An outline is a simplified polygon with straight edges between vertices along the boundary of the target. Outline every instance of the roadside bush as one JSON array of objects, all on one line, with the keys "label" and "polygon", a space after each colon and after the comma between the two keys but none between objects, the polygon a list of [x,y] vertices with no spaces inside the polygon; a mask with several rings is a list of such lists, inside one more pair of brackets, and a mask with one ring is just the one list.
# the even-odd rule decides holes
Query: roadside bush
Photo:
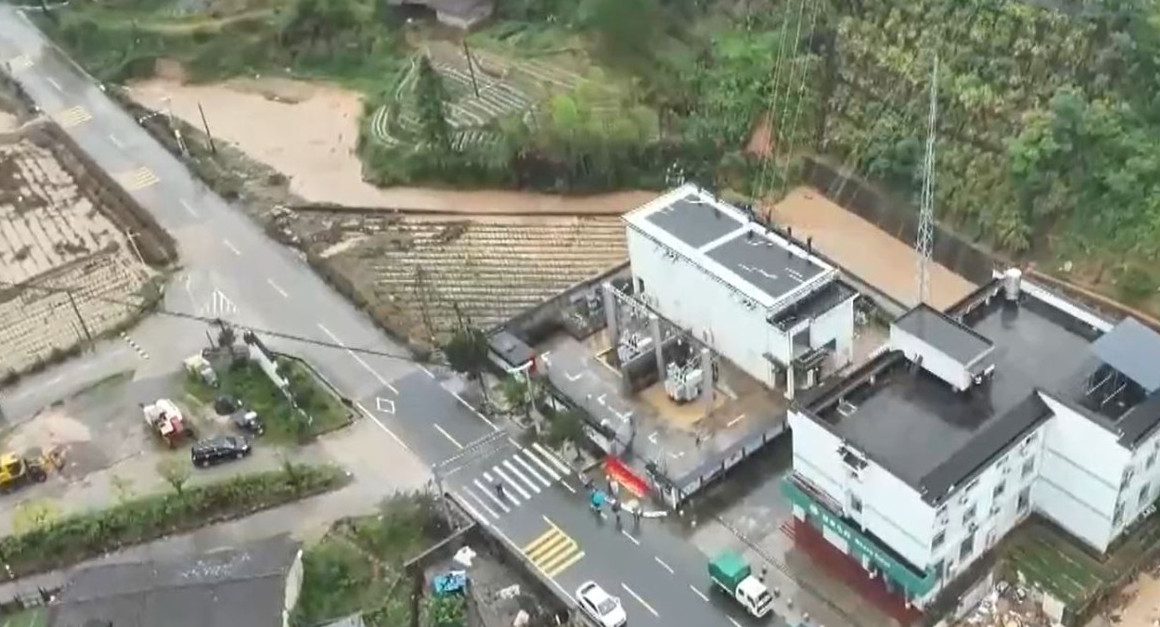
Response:
[{"label": "roadside bush", "polygon": [[6,567],[8,578],[16,578],[65,566],[115,550],[222,521],[236,518],[340,487],[348,481],[348,474],[335,466],[297,467],[291,473],[281,470],[240,476],[225,481],[183,489],[182,493],[169,493],[130,500],[110,508],[61,518],[22,534],[0,538],[0,560]]}]

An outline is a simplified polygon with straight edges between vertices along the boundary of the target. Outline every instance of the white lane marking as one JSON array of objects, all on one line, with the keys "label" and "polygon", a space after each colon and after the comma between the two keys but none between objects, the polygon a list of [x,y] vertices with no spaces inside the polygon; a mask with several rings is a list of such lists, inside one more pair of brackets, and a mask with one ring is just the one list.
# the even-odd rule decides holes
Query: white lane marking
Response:
[{"label": "white lane marking", "polygon": [[538,480],[546,487],[551,483],[547,480],[528,464],[523,458],[517,455],[512,458],[522,466],[533,476]]},{"label": "white lane marking", "polygon": [[391,437],[402,447],[409,452],[412,450],[395,434],[388,428],[375,416],[359,403],[357,401],[355,404],[362,413],[368,417]]},{"label": "white lane marking", "polygon": [[488,524],[488,520],[465,499],[459,498],[460,504],[464,506],[472,517],[480,523],[484,525]]},{"label": "white lane marking", "polygon": [[58,81],[51,77],[49,77],[45,80],[50,84],[58,91],[63,91],[62,87]]},{"label": "white lane marking", "polygon": [[674,570],[662,560],[658,557],[654,556],[655,561],[666,570],[671,574],[674,574]]},{"label": "white lane marking", "polygon": [[458,401],[474,413],[494,430],[498,430],[494,423],[493,423],[473,406],[464,399],[456,392],[452,392],[452,393]]},{"label": "white lane marking", "polygon": [[532,489],[534,493],[538,494],[542,491],[536,484],[529,479],[512,464],[510,460],[504,460],[503,464],[506,468],[517,476],[527,485]]},{"label": "white lane marking", "polygon": [[188,200],[184,199],[180,199],[180,203],[185,210],[193,217],[196,218],[200,217],[196,209],[190,204]]},{"label": "white lane marking", "polygon": [[510,513],[511,509],[502,501],[497,498],[493,491],[486,488],[482,485],[478,479],[474,479],[473,482],[480,491],[484,493],[498,506],[506,513]]},{"label": "white lane marking", "polygon": [[271,279],[267,279],[267,282],[271,288],[275,290],[278,293],[284,298],[288,298],[288,293],[279,286]]},{"label": "white lane marking", "polygon": [[494,483],[494,480],[492,476],[486,471],[482,473],[485,479],[489,482]]},{"label": "white lane marking", "polygon": [[659,615],[657,611],[630,588],[622,582],[622,588],[633,597],[646,609],[656,617],[659,618]]},{"label": "white lane marking", "polygon": [[561,473],[570,473],[570,469],[552,453],[543,447],[537,442],[533,442],[532,447],[547,459],[560,470]]},{"label": "white lane marking", "polygon": [[113,134],[111,133],[107,136],[112,144],[113,144],[118,148],[124,148],[124,144]]},{"label": "white lane marking", "polygon": [[222,240],[224,246],[226,246],[232,252],[237,256],[241,256],[241,251],[232,243],[226,239]]},{"label": "white lane marking", "polygon": [[461,444],[443,428],[437,424],[431,425],[438,431],[442,434],[450,441],[460,449],[463,449],[463,445]]},{"label": "white lane marking", "polygon": [[703,601],[708,602],[709,600],[705,594],[696,588],[690,583],[689,587],[693,592],[695,594],[703,600]]},{"label": "white lane marking", "polygon": [[746,414],[743,413],[726,423],[726,427],[731,427],[740,421],[746,418]]},{"label": "white lane marking", "polygon": [[481,507],[491,515],[493,519],[498,519],[499,517],[497,513],[493,510],[478,496],[470,489],[470,486],[464,486],[463,488],[465,493],[469,496]]},{"label": "white lane marking", "polygon": [[731,617],[725,617],[736,627],[742,627],[742,625],[737,621]]},{"label": "white lane marking", "polygon": [[533,461],[555,480],[561,480],[561,475],[555,471],[552,467],[546,464],[530,450],[521,447],[522,452]]},{"label": "white lane marking", "polygon": [[[497,465],[492,468],[495,473],[503,479],[506,484],[515,489],[522,495],[525,500],[530,500],[531,496],[520,484],[514,481],[504,473],[502,469]],[[514,504],[518,505],[519,501],[510,493],[510,490],[504,490],[504,494],[508,496],[509,499],[513,500]]]},{"label": "white lane marking", "polygon": [[631,541],[638,546],[640,546],[640,541],[638,540],[630,534],[625,530],[622,530],[622,534]]},{"label": "white lane marking", "polygon": [[562,481],[558,484],[565,488],[573,494],[576,494],[576,490],[565,481]]},{"label": "white lane marking", "polygon": [[435,378],[434,374],[427,368],[423,365],[419,365],[419,368],[428,376],[433,379]]},{"label": "white lane marking", "polygon": [[398,390],[393,386],[384,378],[372,368],[358,355],[339,340],[337,336],[326,327],[318,322],[318,327],[332,339],[336,344],[340,346],[365,369],[369,372],[381,383],[397,395],[399,394]]}]

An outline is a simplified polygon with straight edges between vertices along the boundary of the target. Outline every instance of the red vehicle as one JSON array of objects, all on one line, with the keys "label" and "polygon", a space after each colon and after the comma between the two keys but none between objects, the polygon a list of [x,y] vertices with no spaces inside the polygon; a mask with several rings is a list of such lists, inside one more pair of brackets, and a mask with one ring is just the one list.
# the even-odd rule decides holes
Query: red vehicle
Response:
[{"label": "red vehicle", "polygon": [[183,437],[194,437],[192,426],[188,424],[179,408],[171,401],[167,399],[159,399],[154,404],[142,406],[144,417],[147,424],[154,431],[167,443],[170,448],[174,448]]}]

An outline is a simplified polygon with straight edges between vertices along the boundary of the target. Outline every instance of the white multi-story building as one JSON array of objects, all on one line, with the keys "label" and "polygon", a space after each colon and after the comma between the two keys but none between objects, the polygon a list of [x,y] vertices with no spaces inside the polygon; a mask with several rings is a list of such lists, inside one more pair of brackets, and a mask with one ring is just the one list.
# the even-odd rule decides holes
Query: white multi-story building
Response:
[{"label": "white multi-story building", "polygon": [[1100,553],[1153,503],[1160,488],[1160,336],[1131,318],[1114,324],[1010,272],[970,295],[945,315],[921,305],[896,321],[891,330],[890,349],[808,402],[794,407],[788,416],[793,436],[793,473],[783,484],[798,517],[911,604],[921,608],[1032,511],[1051,520]]},{"label": "white multi-story building", "polygon": [[626,215],[628,247],[636,293],[650,306],[764,384],[784,389],[790,398],[795,388],[811,386],[822,373],[851,362],[856,291],[839,279],[837,270],[813,253],[810,243],[796,242],[761,225],[745,212],[689,184],[667,193]]}]

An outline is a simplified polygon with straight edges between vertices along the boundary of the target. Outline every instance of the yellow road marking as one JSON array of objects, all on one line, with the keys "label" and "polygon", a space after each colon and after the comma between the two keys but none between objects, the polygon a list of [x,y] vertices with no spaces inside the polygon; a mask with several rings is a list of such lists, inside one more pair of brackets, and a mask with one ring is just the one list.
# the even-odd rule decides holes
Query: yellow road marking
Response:
[{"label": "yellow road marking", "polygon": [[62,127],[67,128],[81,124],[92,119],[91,115],[83,106],[76,106],[63,110],[56,115],[56,120]]},{"label": "yellow road marking", "polygon": [[123,175],[120,179],[124,187],[129,190],[138,190],[152,185],[157,183],[159,179],[152,171],[145,167],[141,167]]},{"label": "yellow road marking", "polygon": [[584,557],[585,553],[580,551],[577,543],[557,526],[548,521],[551,528],[529,543],[523,549],[525,556],[542,572],[549,578],[555,577]]}]

